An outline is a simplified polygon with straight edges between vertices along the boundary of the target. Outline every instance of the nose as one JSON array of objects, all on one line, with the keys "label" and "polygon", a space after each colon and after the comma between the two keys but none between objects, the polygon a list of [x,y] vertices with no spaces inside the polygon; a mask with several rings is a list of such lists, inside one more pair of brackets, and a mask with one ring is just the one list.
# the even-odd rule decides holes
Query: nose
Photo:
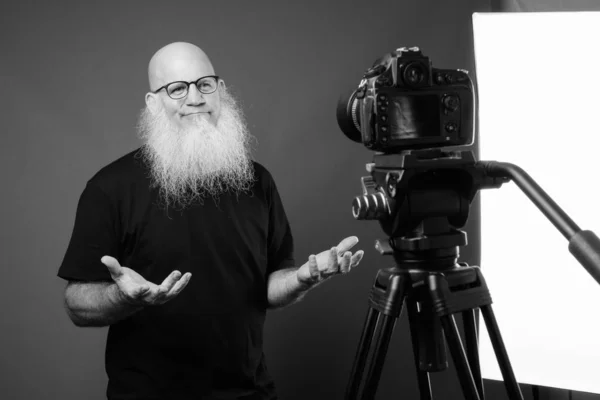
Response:
[{"label": "nose", "polygon": [[186,100],[186,104],[189,105],[201,105],[205,103],[205,100],[203,95],[198,89],[195,84],[190,84],[188,91],[188,94]]}]

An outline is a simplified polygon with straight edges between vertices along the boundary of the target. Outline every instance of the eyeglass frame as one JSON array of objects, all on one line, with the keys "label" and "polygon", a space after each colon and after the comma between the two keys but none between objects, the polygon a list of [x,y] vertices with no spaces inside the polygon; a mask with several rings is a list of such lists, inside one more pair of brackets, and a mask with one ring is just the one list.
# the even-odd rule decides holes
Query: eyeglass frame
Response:
[{"label": "eyeglass frame", "polygon": [[[179,100],[184,98],[188,96],[189,92],[189,88],[191,84],[194,84],[199,92],[203,94],[211,94],[215,92],[218,88],[220,77],[217,75],[209,75],[198,78],[196,81],[174,81],[167,84],[163,86],[152,92],[152,93],[157,94],[160,90],[165,89],[166,94],[173,100]],[[185,95],[179,98],[172,98],[167,89],[168,86],[175,83],[183,83],[187,85],[186,91],[187,91]],[[197,83],[201,80],[207,78],[215,78],[217,84],[214,91],[209,92],[204,92],[198,87]]]}]

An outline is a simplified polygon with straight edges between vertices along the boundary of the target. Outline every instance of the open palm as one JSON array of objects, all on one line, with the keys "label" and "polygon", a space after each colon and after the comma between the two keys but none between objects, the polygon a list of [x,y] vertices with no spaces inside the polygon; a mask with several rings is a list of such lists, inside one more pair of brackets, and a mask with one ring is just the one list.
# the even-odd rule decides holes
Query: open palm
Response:
[{"label": "open palm", "polygon": [[157,305],[162,304],[170,300],[179,294],[185,287],[188,283],[191,277],[191,273],[187,273],[182,276],[179,271],[174,271],[159,285],[147,280],[137,272],[125,266],[121,266],[117,260],[110,256],[104,256],[101,260],[107,267],[113,280],[117,285],[121,293],[124,300],[135,305]]}]

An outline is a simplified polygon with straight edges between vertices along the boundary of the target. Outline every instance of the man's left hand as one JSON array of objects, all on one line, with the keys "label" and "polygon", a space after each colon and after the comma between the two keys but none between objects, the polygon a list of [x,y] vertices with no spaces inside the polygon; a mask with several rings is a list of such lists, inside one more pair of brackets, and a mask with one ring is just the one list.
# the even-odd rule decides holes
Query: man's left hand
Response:
[{"label": "man's left hand", "polygon": [[297,278],[300,283],[310,287],[327,279],[334,275],[346,273],[359,264],[364,254],[364,250],[359,250],[353,254],[350,250],[357,244],[359,240],[355,235],[344,239],[336,246],[328,250],[323,251],[316,255],[310,255],[308,262],[302,265],[297,271]]}]

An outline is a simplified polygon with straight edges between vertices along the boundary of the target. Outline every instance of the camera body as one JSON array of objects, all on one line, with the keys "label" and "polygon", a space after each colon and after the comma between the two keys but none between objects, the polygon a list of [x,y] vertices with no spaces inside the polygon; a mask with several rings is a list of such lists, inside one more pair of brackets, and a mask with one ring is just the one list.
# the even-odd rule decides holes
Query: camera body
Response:
[{"label": "camera body", "polygon": [[386,153],[396,153],[406,150],[465,145],[472,145],[474,136],[474,116],[475,100],[472,80],[465,70],[457,70],[432,68],[431,61],[416,47],[409,48],[403,47],[378,59],[372,67],[367,70],[358,88],[348,96],[343,96],[338,104],[337,117],[339,126],[349,139],[362,143],[371,150]]}]

